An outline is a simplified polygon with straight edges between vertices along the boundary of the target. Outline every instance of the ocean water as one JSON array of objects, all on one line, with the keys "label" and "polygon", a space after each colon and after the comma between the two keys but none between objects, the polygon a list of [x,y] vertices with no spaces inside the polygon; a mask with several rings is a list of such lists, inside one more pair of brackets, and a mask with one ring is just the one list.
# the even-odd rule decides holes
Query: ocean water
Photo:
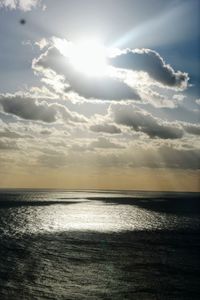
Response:
[{"label": "ocean water", "polygon": [[100,299],[139,299],[144,300],[161,299],[200,299],[199,277],[200,273],[200,238],[199,234],[200,216],[200,206],[199,193],[176,193],[105,191],[10,190],[0,190],[0,299],[25,299],[59,299],[81,300]]}]

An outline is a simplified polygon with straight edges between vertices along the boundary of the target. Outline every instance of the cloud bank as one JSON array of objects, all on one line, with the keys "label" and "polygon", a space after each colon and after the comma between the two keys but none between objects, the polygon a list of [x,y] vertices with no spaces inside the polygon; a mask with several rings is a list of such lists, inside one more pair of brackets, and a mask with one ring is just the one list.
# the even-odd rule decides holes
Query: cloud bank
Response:
[{"label": "cloud bank", "polygon": [[64,106],[57,103],[49,103],[44,100],[39,100],[29,97],[25,95],[19,95],[0,95],[0,105],[5,113],[11,114],[26,120],[39,121],[43,122],[48,123],[56,122],[59,118],[67,122],[85,122],[88,120],[84,117],[75,112],[71,112]]},{"label": "cloud bank", "polygon": [[130,104],[129,105],[119,104],[115,104],[110,106],[109,113],[111,117],[117,124],[126,126],[137,132],[141,132],[147,134],[150,138],[171,139],[177,139],[183,137],[183,130],[177,125],[173,125],[169,123],[162,121],[154,117],[149,113],[137,107]]}]

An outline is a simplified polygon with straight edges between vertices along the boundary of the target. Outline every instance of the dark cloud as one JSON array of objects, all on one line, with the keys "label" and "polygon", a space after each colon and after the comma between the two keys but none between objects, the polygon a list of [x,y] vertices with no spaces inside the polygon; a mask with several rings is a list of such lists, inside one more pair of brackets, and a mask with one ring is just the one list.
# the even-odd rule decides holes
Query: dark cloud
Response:
[{"label": "dark cloud", "polygon": [[196,135],[200,135],[200,125],[192,124],[188,124],[183,126],[186,132],[190,134]]},{"label": "dark cloud", "polygon": [[37,121],[41,121],[47,123],[51,123],[56,121],[59,117],[66,122],[87,122],[87,120],[84,116],[77,114],[79,113],[69,111],[66,107],[57,103],[48,103],[44,100],[39,101],[36,99],[28,97],[21,95],[13,94],[15,95],[0,95],[0,104],[5,112],[11,114],[15,115],[23,119]]},{"label": "dark cloud", "polygon": [[162,57],[155,51],[148,49],[142,49],[130,50],[128,49],[117,56],[110,59],[110,63],[117,68],[130,69],[134,71],[143,71],[148,73],[150,77],[163,84],[167,86],[183,88],[187,86],[187,83],[189,79],[188,74],[179,71],[175,72],[173,68],[170,65],[166,64]]},{"label": "dark cloud", "polygon": [[186,107],[182,105],[178,105],[177,107],[161,107],[163,108],[153,106],[149,104],[145,104],[144,107],[151,113],[158,118],[163,117],[170,122],[179,121],[191,123],[199,123],[199,110],[193,110],[190,108]]},{"label": "dark cloud", "polygon": [[52,132],[49,130],[42,130],[41,129],[40,134],[45,135],[51,135]]},{"label": "dark cloud", "polygon": [[145,111],[138,108],[132,105],[122,105],[118,104],[116,105],[111,105],[110,109],[110,113],[116,124],[119,124],[127,126],[133,129],[133,130],[145,133],[150,137],[153,138],[157,137],[163,139],[175,139],[183,137],[183,130],[177,126],[162,122]]},{"label": "dark cloud", "polygon": [[89,98],[105,100],[115,100],[130,99],[139,100],[140,98],[137,92],[121,81],[107,76],[99,77],[95,77],[85,75],[80,72],[76,71],[74,67],[70,64],[69,60],[65,57],[55,48],[51,47],[47,51],[46,53],[41,55],[38,59],[33,61],[33,68],[39,71],[43,71],[44,75],[46,70],[47,74],[49,70],[53,70],[58,74],[64,76],[69,85],[66,91],[70,91],[71,90],[76,92],[80,95],[86,98]]},{"label": "dark cloud", "polygon": [[112,134],[117,134],[121,133],[121,129],[114,125],[108,124],[94,124],[96,125],[91,125],[90,128],[91,131],[96,132],[102,132]]},{"label": "dark cloud", "polygon": [[0,104],[2,105],[4,112],[15,115],[19,117],[24,119],[29,120],[41,121],[49,123],[57,121],[56,120],[56,111],[52,106],[47,104],[48,103],[44,101],[40,103],[36,100],[31,98],[24,98],[21,96],[14,96],[0,97]]}]

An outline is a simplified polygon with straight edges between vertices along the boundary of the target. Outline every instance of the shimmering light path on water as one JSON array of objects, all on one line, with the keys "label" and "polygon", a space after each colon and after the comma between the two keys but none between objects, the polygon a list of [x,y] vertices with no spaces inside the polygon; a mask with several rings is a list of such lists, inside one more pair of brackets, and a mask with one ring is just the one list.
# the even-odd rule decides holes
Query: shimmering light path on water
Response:
[{"label": "shimmering light path on water", "polygon": [[165,299],[197,299],[199,294],[198,282],[199,268],[199,228],[200,220],[198,195],[191,193],[169,193],[165,194],[136,192],[102,192],[30,191],[1,190],[0,195],[0,256],[0,293],[1,299],[28,299]]}]

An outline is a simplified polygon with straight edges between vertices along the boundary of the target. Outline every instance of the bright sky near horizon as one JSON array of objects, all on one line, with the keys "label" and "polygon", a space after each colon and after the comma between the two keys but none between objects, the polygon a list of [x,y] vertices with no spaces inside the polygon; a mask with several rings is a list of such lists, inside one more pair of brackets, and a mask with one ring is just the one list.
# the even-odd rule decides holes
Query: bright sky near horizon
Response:
[{"label": "bright sky near horizon", "polygon": [[199,191],[200,143],[200,117],[199,113],[200,103],[200,0],[103,0],[99,1],[89,0],[0,0],[0,183],[0,187],[104,188],[111,189],[175,190]]}]

